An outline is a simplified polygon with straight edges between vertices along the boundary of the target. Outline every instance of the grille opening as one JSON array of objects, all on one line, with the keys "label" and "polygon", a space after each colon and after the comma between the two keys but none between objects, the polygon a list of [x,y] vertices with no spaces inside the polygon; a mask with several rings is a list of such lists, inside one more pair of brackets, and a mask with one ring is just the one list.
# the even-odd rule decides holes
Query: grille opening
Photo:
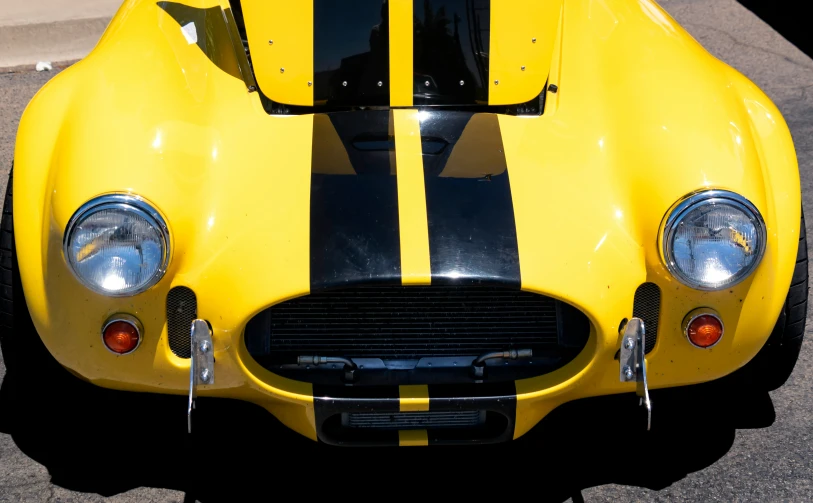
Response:
[{"label": "grille opening", "polygon": [[534,358],[523,360],[490,360],[487,364],[489,382],[507,381],[544,374],[562,366],[573,359],[585,347],[591,327],[585,315],[576,308],[548,297],[507,287],[462,285],[407,286],[396,285],[378,285],[338,289],[315,293],[283,302],[265,310],[249,321],[245,333],[246,346],[253,358],[266,369],[293,379],[322,384],[341,385],[341,365],[301,366],[296,364],[298,356],[347,357],[362,367],[356,385],[430,384],[440,382],[472,382],[467,370],[475,358],[485,353],[513,349],[532,349]]},{"label": "grille opening", "polygon": [[639,318],[644,321],[645,331],[645,353],[649,353],[655,346],[657,341],[661,294],[660,288],[656,284],[647,282],[639,286],[635,293],[633,311],[633,316]]},{"label": "grille opening", "polygon": [[[513,436],[513,422],[502,413],[490,410],[448,411],[374,413],[370,412],[357,412],[336,414],[329,417],[323,422],[319,431],[319,439],[326,443],[336,445],[398,445],[398,431],[421,429],[427,431],[427,436],[430,444],[447,444],[496,443],[508,440]],[[406,427],[394,427],[389,424],[378,424],[374,426],[357,426],[361,424],[367,424],[376,419],[383,419],[383,415],[390,417]],[[408,423],[423,421],[426,426],[420,427]],[[347,422],[355,415],[356,426],[352,426]],[[451,418],[457,418],[458,424],[454,424]],[[421,419],[417,419],[417,414],[421,414]]]},{"label": "grille opening", "polygon": [[197,317],[197,303],[195,293],[187,287],[179,286],[171,289],[168,293],[166,303],[167,331],[170,350],[177,356],[181,358],[191,358],[191,324]]}]

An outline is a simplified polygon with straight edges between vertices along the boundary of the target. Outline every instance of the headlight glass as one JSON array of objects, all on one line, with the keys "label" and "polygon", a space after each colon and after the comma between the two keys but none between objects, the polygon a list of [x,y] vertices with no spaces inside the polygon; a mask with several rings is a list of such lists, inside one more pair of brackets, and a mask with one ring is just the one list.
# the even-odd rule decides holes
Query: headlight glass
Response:
[{"label": "headlight glass", "polygon": [[726,191],[711,190],[692,195],[677,205],[667,218],[662,237],[664,259],[669,270],[679,280],[690,287],[702,290],[718,290],[735,285],[750,275],[759,263],[764,252],[766,237],[764,221],[756,208],[742,196]]},{"label": "headlight glass", "polygon": [[126,195],[106,195],[93,200],[79,209],[68,224],[64,240],[64,252],[68,263],[75,276],[86,286],[92,290],[107,296],[127,296],[139,293],[149,288],[160,280],[166,269],[169,258],[169,237],[165,223],[157,211],[139,198]]}]

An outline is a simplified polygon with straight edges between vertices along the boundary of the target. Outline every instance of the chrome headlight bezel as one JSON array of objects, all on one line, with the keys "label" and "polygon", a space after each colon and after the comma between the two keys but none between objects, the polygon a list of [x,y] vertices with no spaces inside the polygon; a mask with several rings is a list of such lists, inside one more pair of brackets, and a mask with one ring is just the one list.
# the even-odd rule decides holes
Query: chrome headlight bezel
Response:
[{"label": "chrome headlight bezel", "polygon": [[[742,282],[754,272],[761,262],[766,249],[767,231],[763,217],[754,204],[744,197],[734,192],[716,189],[711,189],[692,193],[681,199],[670,208],[663,220],[659,234],[659,249],[662,262],[671,275],[683,284],[697,290],[706,291],[717,291],[732,287]],[[678,268],[674,259],[673,248],[673,239],[678,225],[689,212],[701,206],[710,204],[726,204],[734,207],[746,214],[754,224],[758,237],[756,258],[751,264],[741,270],[725,283],[717,285],[705,284],[687,276]]]},{"label": "chrome headlight bezel", "polygon": [[[73,276],[85,287],[101,295],[109,297],[130,297],[141,293],[151,288],[161,280],[166,272],[170,261],[171,253],[171,245],[169,229],[163,216],[150,204],[141,197],[131,194],[114,193],[100,196],[90,200],[79,208],[70,219],[63,235],[63,257]],[[119,292],[112,292],[100,288],[96,285],[88,281],[77,272],[74,266],[69,247],[72,235],[77,225],[93,214],[106,209],[116,209],[136,214],[157,230],[160,237],[162,254],[160,264],[150,279],[139,287]]]}]

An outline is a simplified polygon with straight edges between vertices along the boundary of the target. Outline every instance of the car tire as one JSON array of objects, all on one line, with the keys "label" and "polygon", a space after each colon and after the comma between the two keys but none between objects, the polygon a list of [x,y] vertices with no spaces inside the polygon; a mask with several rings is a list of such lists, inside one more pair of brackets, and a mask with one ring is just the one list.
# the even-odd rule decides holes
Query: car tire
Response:
[{"label": "car tire", "polygon": [[765,345],[760,351],[739,373],[746,381],[749,387],[772,392],[782,386],[790,377],[799,356],[804,336],[807,310],[809,281],[808,272],[808,262],[804,214],[802,214],[796,263],[790,288],[784,304],[774,328]]},{"label": "car tire", "polygon": [[0,225],[0,344],[8,377],[25,375],[26,379],[32,379],[39,382],[48,381],[57,376],[62,377],[65,372],[44,346],[33,324],[25,301],[17,262],[12,211],[13,187],[13,165],[8,177]]}]

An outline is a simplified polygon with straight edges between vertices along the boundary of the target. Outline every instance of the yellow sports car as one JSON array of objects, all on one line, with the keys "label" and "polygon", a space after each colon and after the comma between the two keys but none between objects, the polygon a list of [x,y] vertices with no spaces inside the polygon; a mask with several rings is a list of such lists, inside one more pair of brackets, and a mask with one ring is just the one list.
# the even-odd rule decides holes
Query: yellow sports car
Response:
[{"label": "yellow sports car", "polygon": [[224,397],[259,403],[291,429],[315,440],[336,445],[410,445],[487,443],[519,438],[556,407],[576,398],[638,392],[642,427],[658,423],[648,390],[715,380],[739,370],[743,385],[772,389],[784,383],[796,361],[804,333],[808,278],[797,161],[788,128],[776,107],[753,83],[706,52],[652,0],[126,0],[91,55],[58,75],[36,95],[21,118],[2,224],[2,318],[8,365],[37,367],[47,354],[35,351],[39,337],[55,360],[79,378],[110,389],[188,395],[188,427],[193,429],[195,396]]}]

